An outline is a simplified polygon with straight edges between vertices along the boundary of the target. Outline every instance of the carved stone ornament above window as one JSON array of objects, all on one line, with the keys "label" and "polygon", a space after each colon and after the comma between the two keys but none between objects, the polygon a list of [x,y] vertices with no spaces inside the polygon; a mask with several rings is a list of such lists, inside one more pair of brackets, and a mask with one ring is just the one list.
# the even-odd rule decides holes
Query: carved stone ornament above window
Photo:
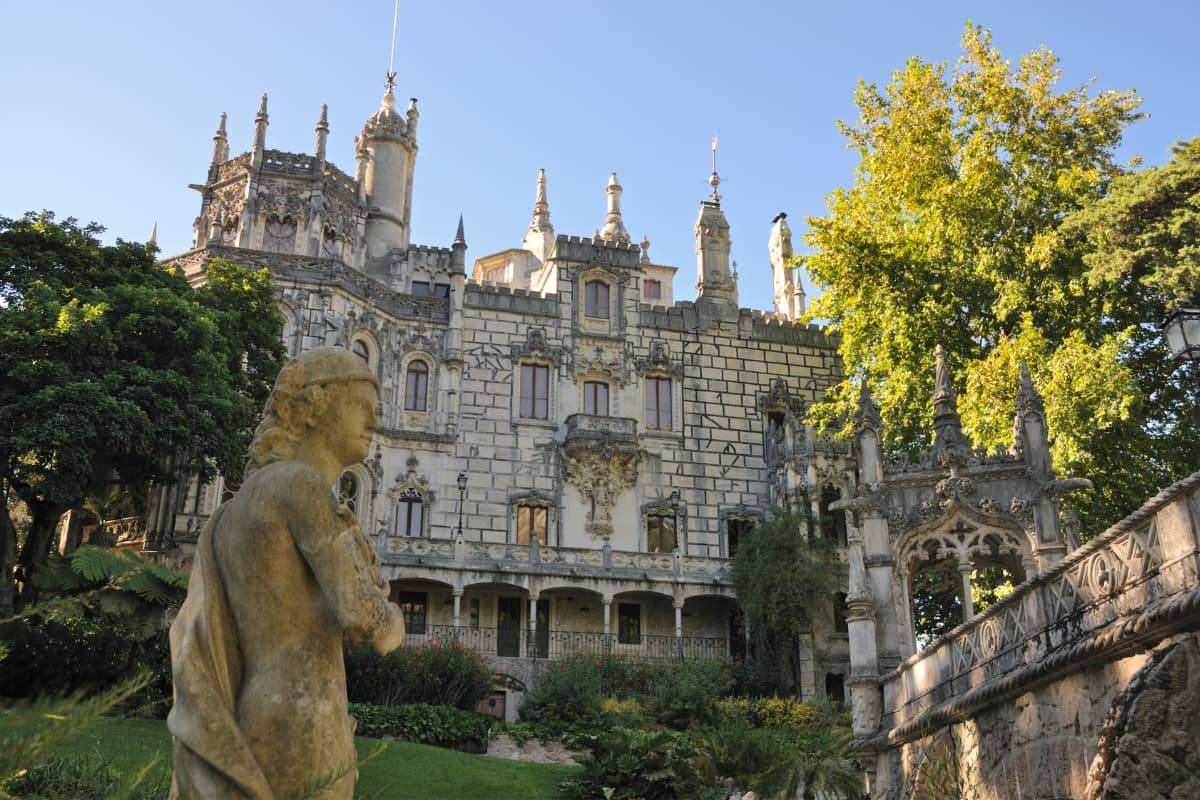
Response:
[{"label": "carved stone ornament above window", "polygon": [[637,370],[642,373],[651,372],[665,373],[676,379],[683,379],[683,361],[671,357],[667,344],[661,341],[655,341],[651,343],[649,355],[636,361]]},{"label": "carved stone ornament above window", "polygon": [[557,346],[550,346],[547,341],[545,329],[541,327],[531,326],[528,330],[526,341],[511,344],[511,355],[514,360],[519,360],[525,358],[536,358],[545,359],[557,367],[562,358],[562,348]]},{"label": "carved stone ornament above window", "polygon": [[407,469],[405,473],[398,474],[393,485],[388,490],[388,497],[394,502],[402,498],[416,497],[422,499],[427,503],[431,503],[435,497],[435,492],[429,489],[429,483],[426,477],[418,473],[418,460],[415,454],[411,454],[406,462]]}]

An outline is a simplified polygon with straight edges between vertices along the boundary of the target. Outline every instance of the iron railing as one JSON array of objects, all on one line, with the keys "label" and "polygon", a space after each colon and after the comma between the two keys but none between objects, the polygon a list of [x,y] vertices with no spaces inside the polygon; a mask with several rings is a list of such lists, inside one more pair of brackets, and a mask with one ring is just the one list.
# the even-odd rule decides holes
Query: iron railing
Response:
[{"label": "iron railing", "polygon": [[526,628],[509,627],[491,628],[430,624],[410,625],[406,633],[405,644],[418,645],[433,642],[457,642],[483,656],[539,658],[553,659],[576,654],[599,655],[619,655],[638,658],[691,660],[696,659],[728,660],[731,656],[729,638],[663,635],[622,636],[593,631],[568,631],[552,628],[540,628],[532,633]]}]

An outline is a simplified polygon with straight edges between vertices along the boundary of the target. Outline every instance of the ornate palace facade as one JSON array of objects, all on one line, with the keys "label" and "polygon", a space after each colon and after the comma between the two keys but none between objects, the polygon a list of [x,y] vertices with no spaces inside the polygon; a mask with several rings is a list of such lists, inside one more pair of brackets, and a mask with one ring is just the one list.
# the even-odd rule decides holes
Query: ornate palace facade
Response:
[{"label": "ornate palace facade", "polygon": [[[263,98],[250,151],[230,158],[223,115],[205,183],[192,251],[166,260],[199,283],[216,256],[269,269],[276,284],[289,354],[324,345],[346,346],[366,360],[382,382],[381,424],[370,459],[345,473],[338,489],[372,536],[414,640],[453,633],[526,675],[520,664],[579,650],[677,657],[738,655],[745,637],[728,568],[739,537],[773,506],[810,496],[829,536],[845,544],[845,518],[827,506],[854,493],[847,445],[817,436],[801,420],[806,406],[841,375],[834,342],[817,327],[794,322],[805,300],[787,265],[792,243],[784,214],[773,222],[768,246],[777,308],[767,313],[739,308],[737,279],[715,171],[696,223],[697,301],[673,302],[675,267],[651,261],[648,242],[633,243],[622,220],[620,186],[614,173],[606,183],[607,213],[595,236],[564,236],[553,230],[545,174],[538,174],[532,219],[519,247],[469,260],[462,221],[449,248],[411,244],[409,236],[419,113],[414,99],[401,115],[390,87],[357,139],[353,177],[324,159],[329,126],[322,108],[313,155],[267,150],[268,102]],[[158,490],[146,546],[185,553],[226,489],[193,481]],[[841,697],[849,660],[845,616],[833,612],[806,647],[805,693]]]}]

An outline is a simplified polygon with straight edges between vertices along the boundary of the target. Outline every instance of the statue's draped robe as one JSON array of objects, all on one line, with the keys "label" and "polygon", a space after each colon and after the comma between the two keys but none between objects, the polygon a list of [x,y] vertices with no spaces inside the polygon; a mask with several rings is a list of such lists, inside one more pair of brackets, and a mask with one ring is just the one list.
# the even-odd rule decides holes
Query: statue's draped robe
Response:
[{"label": "statue's draped robe", "polygon": [[172,798],[244,798],[272,800],[324,780],[323,798],[352,798],[356,772],[352,719],[348,716],[342,650],[343,632],[355,641],[377,641],[403,633],[400,610],[388,602],[374,553],[348,511],[339,510],[331,492],[315,469],[294,460],[267,465],[248,478],[236,497],[219,508],[198,538],[187,598],[170,631],[175,699],[167,724],[174,738]]}]

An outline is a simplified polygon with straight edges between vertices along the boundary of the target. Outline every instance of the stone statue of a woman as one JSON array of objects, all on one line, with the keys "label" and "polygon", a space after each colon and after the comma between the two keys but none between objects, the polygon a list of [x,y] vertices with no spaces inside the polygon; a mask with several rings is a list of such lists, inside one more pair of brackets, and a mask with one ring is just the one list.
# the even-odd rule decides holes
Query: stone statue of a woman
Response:
[{"label": "stone statue of a woman", "polygon": [[280,798],[325,780],[321,798],[352,798],[357,773],[342,654],[343,636],[370,643],[382,654],[401,644],[405,631],[400,609],[389,601],[374,553],[350,510],[337,504],[332,488],[344,468],[365,459],[377,424],[378,382],[362,360],[340,347],[307,351],[282,369],[254,437],[243,483],[237,494],[215,512],[198,539],[187,598],[170,632],[175,701],[167,722],[174,739],[172,798]]}]

